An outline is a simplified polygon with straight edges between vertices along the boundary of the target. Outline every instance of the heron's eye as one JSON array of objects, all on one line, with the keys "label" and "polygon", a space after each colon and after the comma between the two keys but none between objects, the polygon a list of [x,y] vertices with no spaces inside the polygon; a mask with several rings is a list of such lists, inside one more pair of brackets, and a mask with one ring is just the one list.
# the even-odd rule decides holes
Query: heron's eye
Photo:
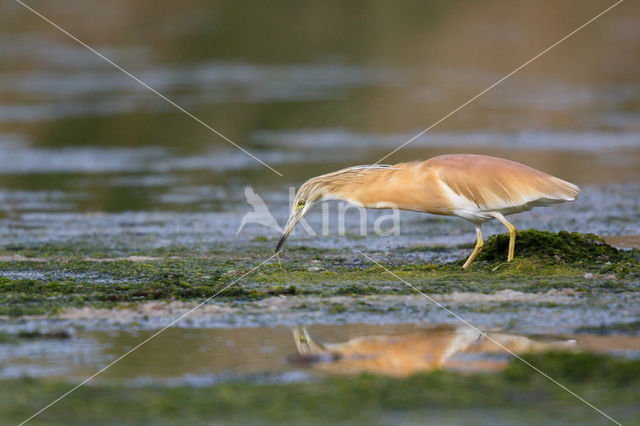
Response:
[{"label": "heron's eye", "polygon": [[304,200],[300,200],[297,202],[297,206],[299,207],[303,207],[305,205],[305,201]]}]

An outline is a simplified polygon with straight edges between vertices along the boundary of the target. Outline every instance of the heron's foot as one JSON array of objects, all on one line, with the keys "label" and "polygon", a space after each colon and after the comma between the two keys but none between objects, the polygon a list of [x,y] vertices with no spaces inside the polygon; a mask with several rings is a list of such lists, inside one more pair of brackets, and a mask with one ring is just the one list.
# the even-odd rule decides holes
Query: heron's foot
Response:
[{"label": "heron's foot", "polygon": [[510,239],[509,240],[508,257],[507,261],[510,262],[514,259],[515,242],[517,230],[512,224],[512,226],[509,230]]},{"label": "heron's foot", "polygon": [[476,225],[477,241],[473,251],[469,257],[466,261],[463,266],[463,270],[464,269],[468,268],[475,259],[482,249],[484,245],[483,243],[483,239],[480,225]]},{"label": "heron's foot", "polygon": [[478,246],[477,244],[476,246],[471,254],[463,265],[463,269],[467,269],[473,262],[482,249],[483,245]]},{"label": "heron's foot", "polygon": [[463,269],[467,269],[473,262],[477,256],[483,248],[483,242],[480,240],[475,246],[473,251],[466,261],[463,265]]}]

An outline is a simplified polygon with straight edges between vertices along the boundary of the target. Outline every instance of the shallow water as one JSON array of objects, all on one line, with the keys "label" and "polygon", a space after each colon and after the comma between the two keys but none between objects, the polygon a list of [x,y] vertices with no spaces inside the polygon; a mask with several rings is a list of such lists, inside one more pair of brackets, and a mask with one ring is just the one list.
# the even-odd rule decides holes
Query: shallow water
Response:
[{"label": "shallow water", "polygon": [[[458,371],[479,372],[500,371],[511,357],[504,349],[516,354],[551,350],[592,352],[620,355],[635,358],[640,357],[640,337],[632,335],[607,336],[586,334],[530,336],[491,329],[475,330],[463,325],[405,324],[380,325],[356,323],[340,325],[316,325],[294,328],[289,327],[169,329],[130,355],[127,361],[114,366],[100,376],[99,381],[116,381],[132,385],[149,383],[206,385],[226,381],[273,382],[311,380],[316,375],[373,372],[386,375],[399,376],[440,368]],[[2,344],[0,377],[44,377],[78,381],[89,375],[153,334],[156,330],[122,330],[108,331],[76,331],[67,339],[22,339],[17,343]]]}]

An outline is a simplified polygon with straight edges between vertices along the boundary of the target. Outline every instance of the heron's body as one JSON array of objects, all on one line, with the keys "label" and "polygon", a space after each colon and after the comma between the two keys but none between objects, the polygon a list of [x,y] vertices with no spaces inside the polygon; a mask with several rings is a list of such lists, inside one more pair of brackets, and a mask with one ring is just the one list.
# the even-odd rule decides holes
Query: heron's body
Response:
[{"label": "heron's body", "polygon": [[465,264],[465,268],[471,263],[482,247],[481,223],[496,218],[506,225],[511,235],[508,260],[512,260],[515,240],[515,228],[503,216],[524,211],[534,207],[575,200],[580,192],[579,188],[575,185],[522,164],[504,159],[481,155],[457,154],[440,156],[419,162],[409,162],[388,166],[359,166],[345,169],[310,179],[298,191],[292,217],[299,212],[303,215],[308,210],[307,201],[313,203],[318,200],[339,199],[367,208],[396,208],[442,215],[459,216],[476,224],[478,240],[476,248]]}]

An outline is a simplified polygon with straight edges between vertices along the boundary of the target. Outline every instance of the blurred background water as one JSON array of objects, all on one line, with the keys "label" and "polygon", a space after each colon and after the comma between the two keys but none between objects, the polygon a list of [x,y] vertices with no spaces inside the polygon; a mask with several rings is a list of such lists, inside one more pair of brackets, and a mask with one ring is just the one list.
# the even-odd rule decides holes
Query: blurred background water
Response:
[{"label": "blurred background water", "polygon": [[[17,3],[9,0],[0,4],[0,242],[5,248],[86,240],[127,251],[176,245],[204,249],[219,243],[242,243],[258,235],[276,239],[277,231],[251,224],[235,235],[243,215],[251,210],[244,197],[244,187],[251,184],[282,224],[289,210],[289,186],[298,186],[309,177],[347,166],[374,162],[610,5],[600,0],[551,2],[490,0],[483,2],[405,0],[400,2],[224,1],[145,2],[76,0],[55,3],[33,0],[29,5],[284,174],[279,177]],[[583,186],[582,203],[528,212],[513,220],[521,228],[561,229],[621,236],[639,235],[640,207],[640,5],[627,1],[389,158],[390,163],[456,152],[483,153],[520,161]],[[410,241],[432,244],[456,244],[475,240],[472,225],[413,213],[402,213],[402,238],[337,239],[335,233],[314,242],[320,246],[359,245],[390,247]],[[357,232],[359,225],[356,212],[347,225]],[[310,216],[311,225],[320,223],[320,211]],[[306,240],[303,232],[291,244]]]}]

